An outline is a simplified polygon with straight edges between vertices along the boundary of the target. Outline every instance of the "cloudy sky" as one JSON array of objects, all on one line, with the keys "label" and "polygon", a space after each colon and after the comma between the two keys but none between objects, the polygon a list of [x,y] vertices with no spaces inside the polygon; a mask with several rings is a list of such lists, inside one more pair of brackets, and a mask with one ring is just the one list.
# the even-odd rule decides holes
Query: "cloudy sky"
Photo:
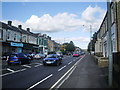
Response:
[{"label": "cloudy sky", "polygon": [[14,22],[12,23],[14,26],[18,26],[20,23],[25,30],[27,27],[31,28],[32,33],[33,32],[37,32],[46,34],[51,37],[54,40],[57,42],[62,43],[66,42],[73,41],[75,45],[80,47],[86,49],[90,40],[90,24],[92,27],[92,31],[93,33],[98,30],[101,23],[105,15],[106,11],[106,2],[3,2],[2,5],[2,21],[7,22],[5,21],[11,20]]}]

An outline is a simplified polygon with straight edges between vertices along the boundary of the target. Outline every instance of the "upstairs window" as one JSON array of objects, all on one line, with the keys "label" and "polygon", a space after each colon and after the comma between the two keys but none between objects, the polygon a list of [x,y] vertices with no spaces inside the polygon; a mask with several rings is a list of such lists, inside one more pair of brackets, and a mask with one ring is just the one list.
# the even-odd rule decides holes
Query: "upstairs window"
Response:
[{"label": "upstairs window", "polygon": [[16,41],[16,34],[14,34],[14,41]]},{"label": "upstairs window", "polygon": [[112,4],[111,7],[111,21],[113,24],[115,19],[114,14],[114,4]]},{"label": "upstairs window", "polygon": [[7,39],[10,39],[10,32],[8,30],[7,35]]}]

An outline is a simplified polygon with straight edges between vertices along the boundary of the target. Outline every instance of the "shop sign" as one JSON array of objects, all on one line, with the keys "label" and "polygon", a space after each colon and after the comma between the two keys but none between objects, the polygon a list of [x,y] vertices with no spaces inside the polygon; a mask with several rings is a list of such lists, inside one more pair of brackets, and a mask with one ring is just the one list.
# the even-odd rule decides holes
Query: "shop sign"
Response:
[{"label": "shop sign", "polygon": [[11,42],[11,44],[10,42],[11,46],[22,47],[23,47],[23,44],[21,43],[17,43]]}]

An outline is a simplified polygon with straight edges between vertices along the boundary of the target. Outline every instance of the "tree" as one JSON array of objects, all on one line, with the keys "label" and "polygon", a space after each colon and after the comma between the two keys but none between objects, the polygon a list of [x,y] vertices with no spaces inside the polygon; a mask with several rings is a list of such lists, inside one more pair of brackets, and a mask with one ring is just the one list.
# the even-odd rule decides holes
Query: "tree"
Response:
[{"label": "tree", "polygon": [[67,50],[65,51],[72,52],[76,49],[75,48],[74,44],[71,40],[70,43],[67,44],[65,48]]}]

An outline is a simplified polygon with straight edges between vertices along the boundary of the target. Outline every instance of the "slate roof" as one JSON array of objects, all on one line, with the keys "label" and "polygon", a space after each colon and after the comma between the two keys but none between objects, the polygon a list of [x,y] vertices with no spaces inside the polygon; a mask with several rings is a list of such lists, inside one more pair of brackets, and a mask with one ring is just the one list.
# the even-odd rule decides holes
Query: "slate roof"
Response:
[{"label": "slate roof", "polygon": [[18,32],[25,34],[32,35],[30,36],[35,36],[36,38],[37,34],[36,34],[23,29],[19,29],[18,27],[12,26],[9,25],[2,22],[0,22],[0,27],[7,29],[8,29]]}]

